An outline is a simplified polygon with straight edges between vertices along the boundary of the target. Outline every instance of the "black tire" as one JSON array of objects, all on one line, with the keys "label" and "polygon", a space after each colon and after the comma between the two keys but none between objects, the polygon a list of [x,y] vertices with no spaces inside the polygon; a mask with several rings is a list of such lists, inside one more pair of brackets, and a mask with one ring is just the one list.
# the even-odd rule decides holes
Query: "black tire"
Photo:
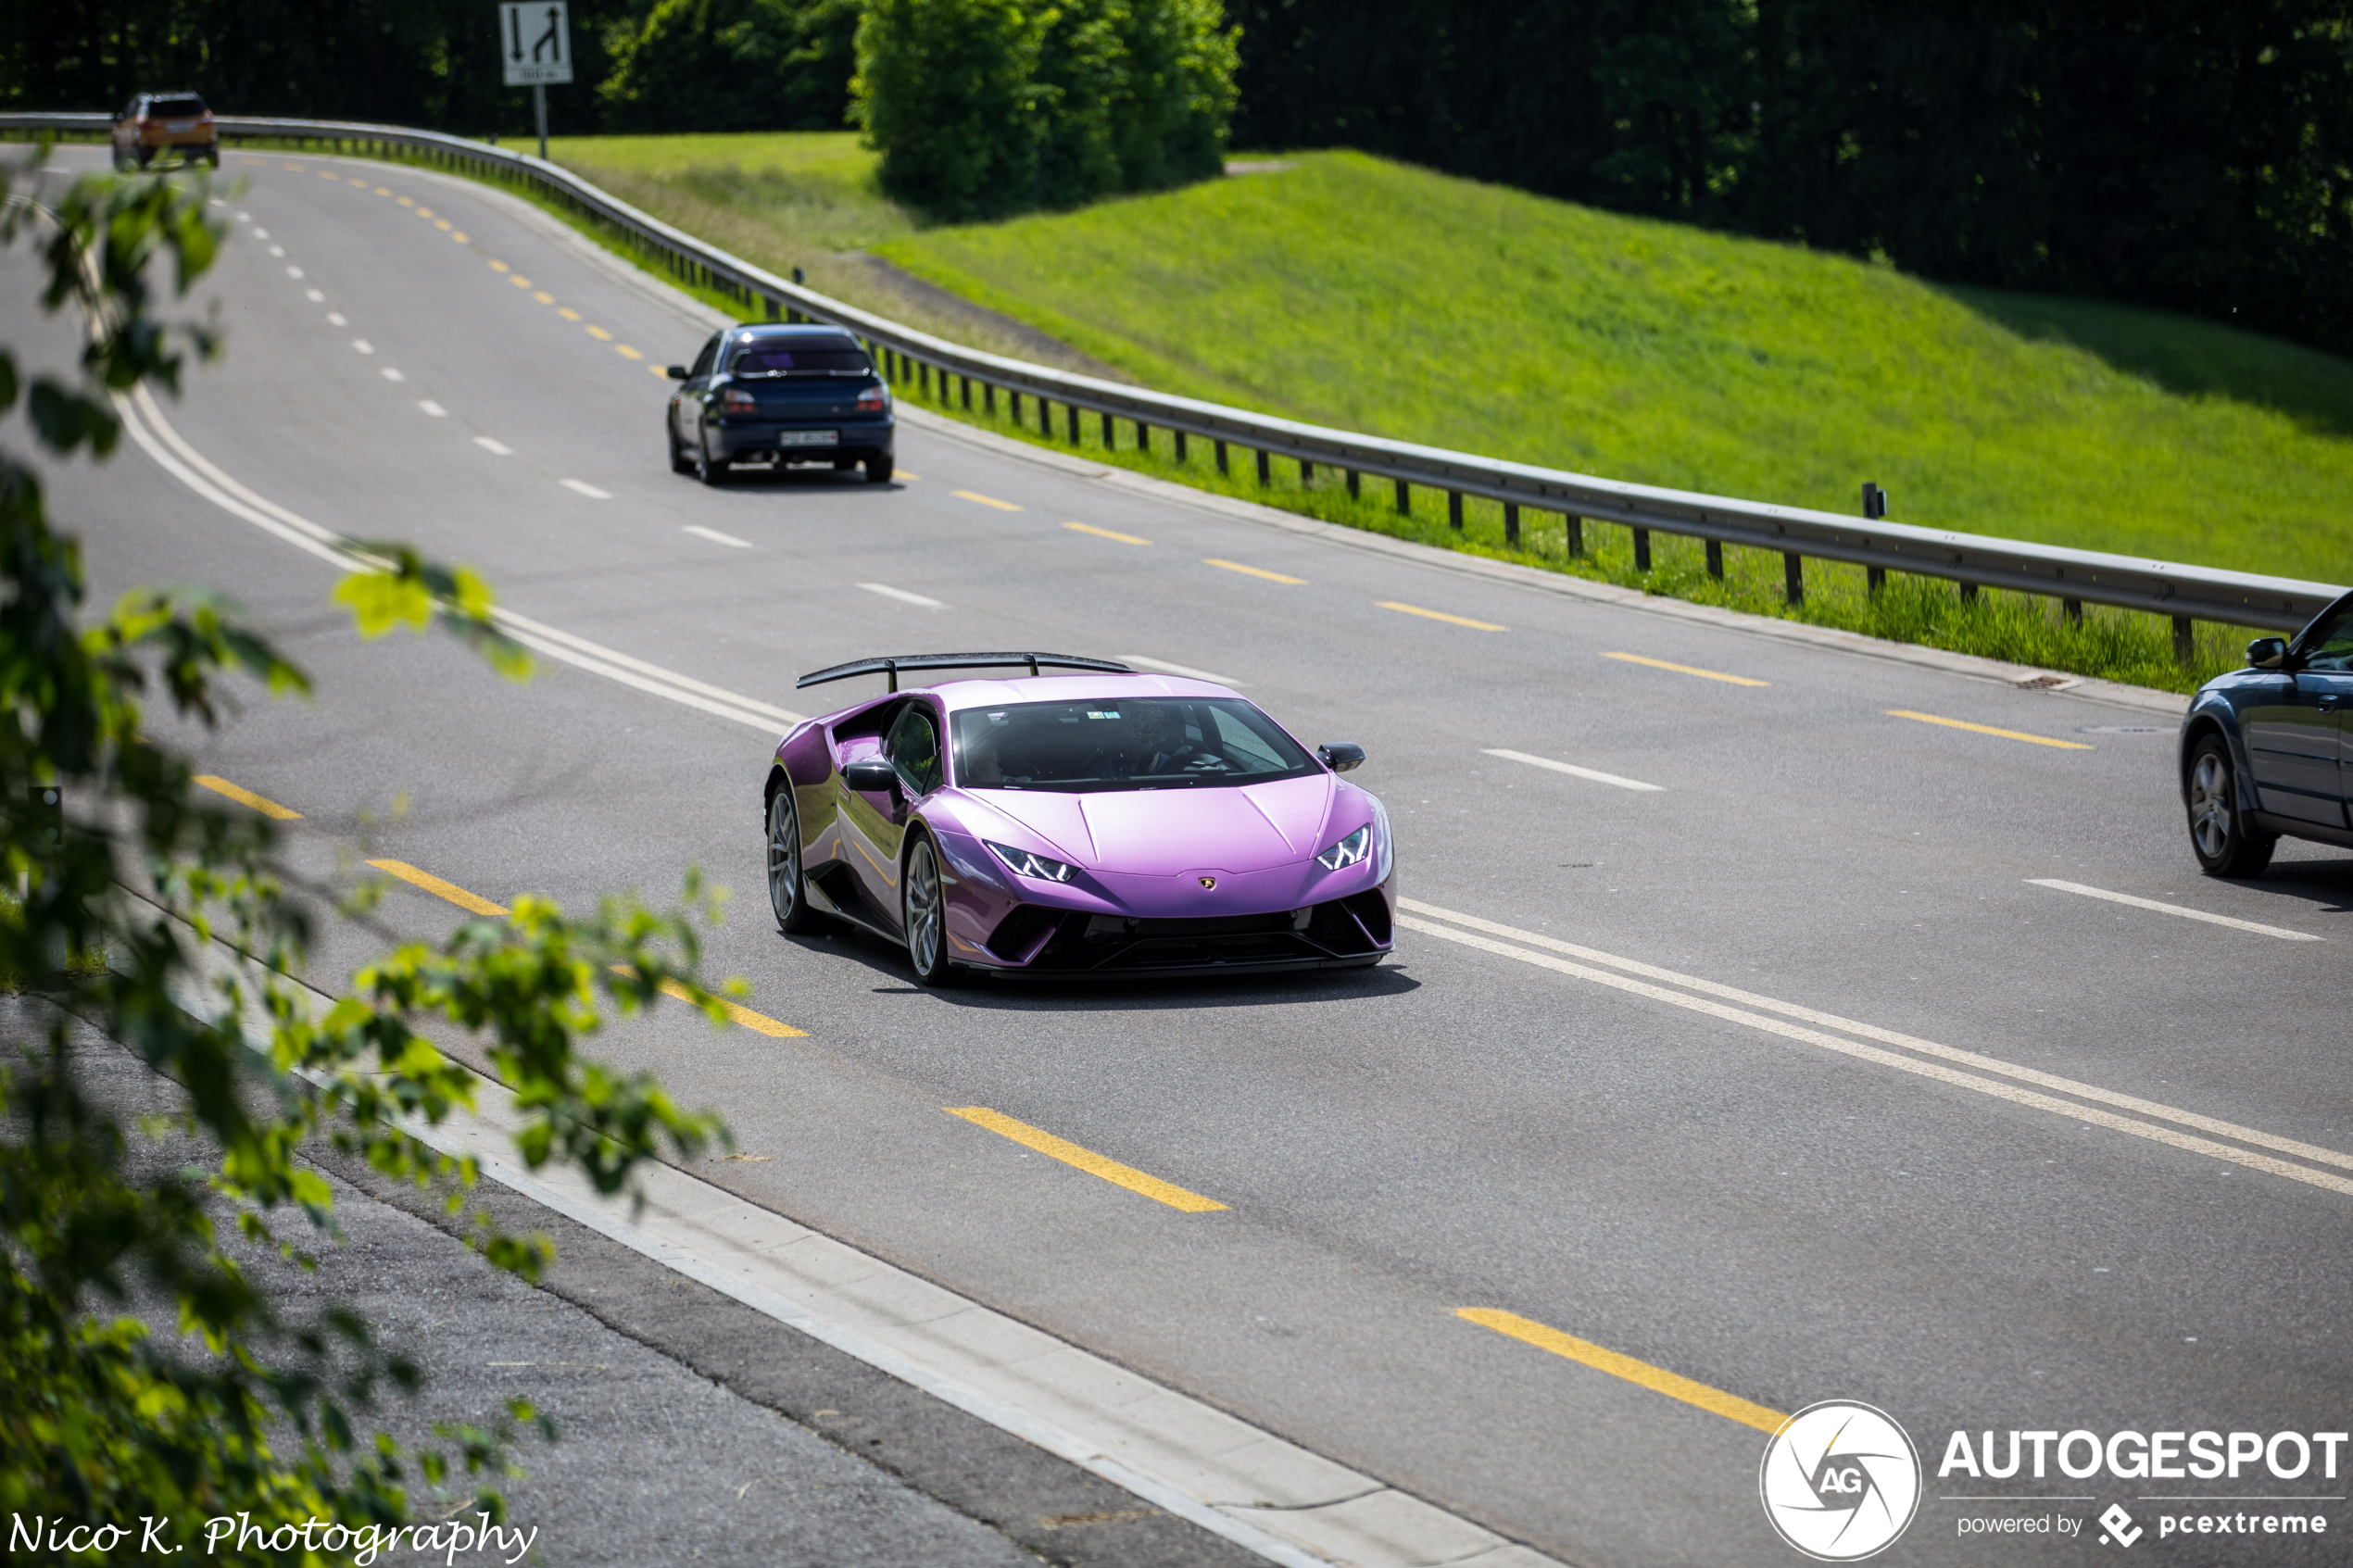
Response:
[{"label": "black tire", "polygon": [[153,149],[143,144],[136,148],[135,155],[138,167],[142,171],[148,168],[154,156]]},{"label": "black tire", "polygon": [[894,470],[893,458],[886,456],[866,458],[863,464],[866,480],[872,483],[886,483],[891,480]]},{"label": "black tire", "polygon": [[727,479],[728,464],[723,459],[713,459],[709,453],[706,433],[698,433],[690,456],[691,470],[702,484],[715,488],[724,486]]},{"label": "black tire", "polygon": [[2228,745],[2221,735],[2210,734],[2198,741],[2190,759],[2187,780],[2188,817],[2192,847],[2205,874],[2221,878],[2251,878],[2259,876],[2271,862],[2278,838],[2251,829],[2237,793],[2235,772]]},{"label": "black tire", "polygon": [[676,439],[675,432],[665,420],[665,434],[669,454],[671,471],[679,474],[691,474],[696,471],[695,464]]},{"label": "black tire", "polygon": [[944,892],[936,849],[927,834],[916,834],[907,855],[902,874],[902,923],[916,984],[928,988],[942,988],[961,984],[962,974],[947,957]]},{"label": "black tire", "polygon": [[219,145],[215,144],[202,150],[204,160],[212,169],[219,169],[220,156]]},{"label": "black tire", "polygon": [[830,929],[831,922],[811,906],[806,892],[798,815],[792,788],[788,781],[778,787],[769,804],[766,854],[772,909],[781,932],[790,935],[817,935]]}]

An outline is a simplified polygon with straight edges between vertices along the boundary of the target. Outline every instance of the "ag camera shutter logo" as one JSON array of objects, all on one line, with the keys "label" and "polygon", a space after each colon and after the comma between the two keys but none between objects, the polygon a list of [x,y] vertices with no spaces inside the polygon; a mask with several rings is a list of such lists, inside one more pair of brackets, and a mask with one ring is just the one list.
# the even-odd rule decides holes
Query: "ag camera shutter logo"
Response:
[{"label": "ag camera shutter logo", "polygon": [[1768,1520],[1790,1547],[1817,1561],[1844,1562],[1869,1558],[1894,1542],[1911,1524],[1921,1497],[1921,1468],[1916,1449],[1898,1423],[1873,1407],[1846,1401],[1823,1401],[1797,1412],[1772,1436],[1760,1466],[1760,1496]]}]

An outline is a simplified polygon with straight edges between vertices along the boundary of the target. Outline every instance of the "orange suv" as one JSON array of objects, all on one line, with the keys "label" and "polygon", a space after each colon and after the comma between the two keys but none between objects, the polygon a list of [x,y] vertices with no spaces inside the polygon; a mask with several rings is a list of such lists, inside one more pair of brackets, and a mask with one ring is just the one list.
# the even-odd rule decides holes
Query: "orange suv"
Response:
[{"label": "orange suv", "polygon": [[112,151],[117,169],[145,168],[158,157],[177,156],[190,162],[201,158],[217,169],[220,160],[214,117],[199,96],[192,93],[137,94],[113,120]]}]

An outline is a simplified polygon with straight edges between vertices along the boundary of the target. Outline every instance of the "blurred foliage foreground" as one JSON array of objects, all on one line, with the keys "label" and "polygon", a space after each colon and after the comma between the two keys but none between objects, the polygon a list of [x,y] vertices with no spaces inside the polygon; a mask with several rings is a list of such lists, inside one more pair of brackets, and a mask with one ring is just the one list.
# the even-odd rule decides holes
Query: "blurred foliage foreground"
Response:
[{"label": "blurred foliage foreground", "polygon": [[[628,1190],[638,1160],[691,1156],[725,1132],[711,1115],[681,1110],[650,1078],[613,1074],[580,1054],[606,1017],[648,1008],[670,982],[716,1021],[723,1004],[695,981],[698,921],[716,919],[716,900],[689,872],[681,908],[660,913],[615,897],[586,920],[526,896],[504,920],[472,920],[438,943],[401,946],[360,970],[331,1010],[315,1010],[294,982],[311,938],[295,878],[278,869],[276,823],[193,791],[190,762],[143,734],[141,704],[156,692],[181,716],[215,725],[235,684],[306,694],[306,677],[220,601],[189,590],[137,590],[84,625],[79,546],[46,518],[39,476],[18,454],[0,451],[0,847],[18,909],[0,924],[0,972],[28,977],[180,1086],[171,1125],[128,1126],[91,1091],[62,1020],[0,1065],[0,1511],[39,1532],[40,1561],[152,1562],[161,1542],[234,1562],[368,1562],[418,1510],[441,1520],[468,1488],[485,1524],[504,1519],[495,1486],[521,1423],[554,1430],[522,1400],[415,1448],[371,1426],[388,1394],[420,1385],[417,1367],[384,1352],[347,1308],[292,1322],[229,1250],[264,1245],[304,1263],[299,1239],[334,1236],[331,1188],[296,1153],[315,1138],[399,1179],[447,1183],[454,1214],[476,1172],[406,1131],[470,1107],[481,1081],[410,1028],[433,1019],[473,1034],[525,1118],[515,1142],[527,1163],[577,1166],[606,1194]],[[28,377],[13,345],[0,345],[0,415],[17,409],[50,460],[107,457],[122,430],[112,400],[142,382],[177,395],[183,357],[218,351],[208,331],[155,315],[164,279],[182,296],[216,253],[206,181],[85,178],[52,207],[22,196],[28,168],[0,168],[0,242],[39,247],[48,311],[73,310],[91,324],[78,370]],[[352,546],[359,569],[336,589],[366,633],[440,623],[517,678],[529,664],[494,627],[486,586],[396,545]],[[505,1234],[478,1210],[470,1222],[475,1244],[493,1264],[533,1278],[551,1255],[544,1239]],[[132,1140],[170,1134],[214,1162],[206,1170],[139,1156]],[[200,960],[216,935],[262,961],[233,972]],[[174,1003],[208,995],[210,1022]],[[243,1242],[215,1229],[231,1213]]]}]

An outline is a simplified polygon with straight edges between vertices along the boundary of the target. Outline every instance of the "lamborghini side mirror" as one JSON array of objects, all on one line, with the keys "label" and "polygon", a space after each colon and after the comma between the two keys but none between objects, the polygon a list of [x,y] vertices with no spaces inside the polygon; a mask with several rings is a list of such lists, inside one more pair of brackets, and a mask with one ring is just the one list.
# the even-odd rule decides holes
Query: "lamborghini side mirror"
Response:
[{"label": "lamborghini side mirror", "polygon": [[1351,743],[1330,743],[1317,747],[1317,759],[1336,773],[1343,773],[1360,766],[1365,760],[1365,753],[1361,746]]},{"label": "lamborghini side mirror", "polygon": [[849,788],[860,793],[889,793],[897,790],[899,782],[897,771],[888,761],[879,758],[868,758],[850,762],[842,769],[842,776]]}]

